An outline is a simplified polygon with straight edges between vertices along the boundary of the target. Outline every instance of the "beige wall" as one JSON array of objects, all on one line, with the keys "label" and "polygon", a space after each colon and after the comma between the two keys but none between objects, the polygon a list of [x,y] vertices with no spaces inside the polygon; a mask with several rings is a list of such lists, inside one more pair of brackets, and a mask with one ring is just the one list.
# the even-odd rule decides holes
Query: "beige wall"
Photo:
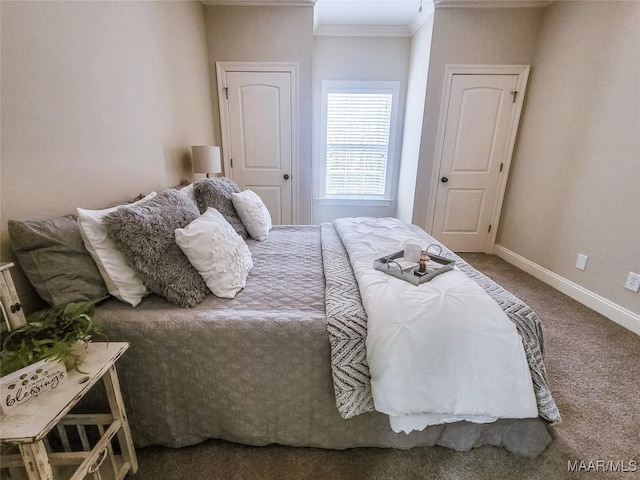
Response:
[{"label": "beige wall", "polygon": [[203,6],[198,2],[18,2],[1,1],[0,5],[1,27],[1,199],[2,261],[12,260],[5,223],[10,219],[41,219],[72,213],[76,206],[103,207],[154,189],[161,189],[191,176],[189,148],[193,144],[208,144],[214,140]]},{"label": "beige wall", "polygon": [[313,7],[245,7],[205,6],[209,65],[213,103],[216,145],[221,145],[220,117],[217,93],[216,62],[298,62],[298,74],[299,110],[298,194],[294,201],[294,211],[298,212],[298,223],[311,223],[311,200],[312,94]]},{"label": "beige wall", "polygon": [[[393,155],[395,159],[394,179],[391,194],[392,198],[396,198],[396,189],[402,144],[402,139],[410,50],[410,39],[403,37],[341,37],[319,36],[315,38],[314,63],[314,157],[319,160],[322,150],[322,122],[321,115],[322,80],[369,81],[400,81],[400,96]],[[396,211],[395,200],[388,206],[320,205],[316,199],[319,195],[317,186],[313,206],[313,223],[320,223],[347,216],[394,216]],[[318,177],[323,172],[317,172]]]},{"label": "beige wall", "polygon": [[403,222],[411,223],[413,214],[414,199],[421,140],[427,84],[434,16],[432,12],[411,40],[411,46],[404,128],[403,132],[402,147],[396,215]]},{"label": "beige wall", "polygon": [[413,212],[413,223],[424,227],[427,222],[429,191],[432,175],[434,153],[443,88],[445,68],[447,64],[531,64],[534,58],[542,11],[538,8],[436,8],[434,20],[424,117]]},{"label": "beige wall", "polygon": [[[640,295],[622,288],[629,270],[640,272],[640,2],[584,2],[557,1],[545,9],[541,30],[508,188],[498,242],[518,254],[636,313],[640,313]],[[587,254],[589,258],[586,271],[574,269],[577,253]]]}]

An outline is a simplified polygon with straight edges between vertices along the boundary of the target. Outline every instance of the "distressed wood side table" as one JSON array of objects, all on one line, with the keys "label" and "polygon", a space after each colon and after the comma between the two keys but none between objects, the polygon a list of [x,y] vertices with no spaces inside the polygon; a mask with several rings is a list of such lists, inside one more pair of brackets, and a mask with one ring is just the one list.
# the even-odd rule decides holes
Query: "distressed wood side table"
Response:
[{"label": "distressed wood side table", "polygon": [[[12,415],[0,414],[0,443],[18,445],[20,454],[2,455],[1,464],[3,470],[8,469],[12,478],[26,478],[33,480],[73,479],[78,480],[86,477],[98,479],[123,479],[129,471],[136,473],[138,466],[115,366],[116,362],[129,346],[127,342],[89,343],[86,358],[79,368],[83,373],[75,371],[69,372],[67,380],[54,390],[47,391],[30,400],[20,407],[20,411]],[[68,414],[71,410],[101,378],[106,390],[110,412],[105,414]]]}]

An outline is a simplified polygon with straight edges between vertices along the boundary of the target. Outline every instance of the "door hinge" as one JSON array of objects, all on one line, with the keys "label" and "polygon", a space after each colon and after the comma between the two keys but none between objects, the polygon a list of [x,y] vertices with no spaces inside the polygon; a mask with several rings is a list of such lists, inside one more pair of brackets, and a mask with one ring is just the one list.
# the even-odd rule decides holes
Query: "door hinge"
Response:
[{"label": "door hinge", "polygon": [[490,233],[492,228],[492,225],[490,224],[488,229],[488,233]]},{"label": "door hinge", "polygon": [[516,99],[519,92],[517,91],[511,91],[512,97],[513,95],[512,103],[516,103]]},{"label": "door hinge", "polygon": [[233,160],[231,157],[230,162],[230,168],[233,168]]},{"label": "door hinge", "polygon": [[503,170],[503,165],[505,164],[501,163],[500,166],[499,172],[502,172]]},{"label": "door hinge", "polygon": [[228,87],[225,86],[223,89],[224,89],[226,99],[228,100],[229,96],[228,95]]}]

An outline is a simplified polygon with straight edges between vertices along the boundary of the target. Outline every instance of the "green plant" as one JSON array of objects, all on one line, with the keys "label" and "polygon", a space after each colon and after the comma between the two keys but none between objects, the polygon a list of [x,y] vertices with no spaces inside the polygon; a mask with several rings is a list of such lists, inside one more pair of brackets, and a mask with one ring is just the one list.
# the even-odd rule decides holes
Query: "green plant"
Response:
[{"label": "green plant", "polygon": [[83,356],[77,349],[77,342],[91,342],[91,332],[102,335],[94,330],[91,317],[96,303],[103,299],[93,300],[95,301],[71,303],[63,307],[45,309],[31,315],[27,320],[27,324],[8,333],[3,341],[0,356],[0,375],[6,375],[34,363],[47,358],[63,362],[68,370],[77,370]]}]

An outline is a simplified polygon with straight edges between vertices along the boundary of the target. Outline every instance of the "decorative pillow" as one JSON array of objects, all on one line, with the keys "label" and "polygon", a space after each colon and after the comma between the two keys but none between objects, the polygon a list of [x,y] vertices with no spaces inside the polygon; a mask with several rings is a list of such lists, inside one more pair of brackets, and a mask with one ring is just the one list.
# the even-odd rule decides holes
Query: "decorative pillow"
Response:
[{"label": "decorative pillow", "polygon": [[62,306],[72,302],[95,300],[108,295],[108,290],[95,263],[84,246],[75,215],[69,215],[41,221],[7,221],[13,250],[21,267],[41,298],[51,306]]},{"label": "decorative pillow", "polygon": [[244,226],[233,205],[231,195],[240,191],[236,183],[225,177],[216,177],[196,182],[194,185],[195,196],[200,213],[204,213],[208,207],[212,207],[219,211],[227,221],[231,224],[235,231],[245,239],[249,236]]},{"label": "decorative pillow", "polygon": [[140,274],[148,288],[153,292],[164,297],[170,302],[183,307],[192,307],[204,300],[208,292],[205,282],[183,253],[176,243],[174,233],[176,229],[185,227],[199,216],[198,209],[183,192],[173,189],[168,189],[146,202],[135,205],[121,207],[104,218],[104,222],[107,227],[109,235],[119,247],[124,255]]},{"label": "decorative pillow", "polygon": [[201,275],[210,291],[219,297],[228,298],[234,298],[239,291],[245,287],[248,274],[253,267],[252,256],[246,243],[236,232],[226,219],[215,209],[210,207],[204,214],[184,228],[175,230],[175,238],[177,243],[192,264]]},{"label": "decorative pillow", "polygon": [[232,202],[238,214],[250,236],[254,239],[260,241],[264,241],[272,227],[272,220],[269,212],[259,195],[248,189],[241,192],[232,194]]},{"label": "decorative pillow", "polygon": [[[149,294],[149,290],[145,286],[141,277],[130,265],[114,241],[108,237],[104,219],[107,215],[127,205],[121,205],[101,210],[89,210],[77,208],[78,223],[84,244],[97,266],[109,292],[120,300],[135,307],[140,303],[143,297]],[[156,192],[151,192],[148,196],[130,205],[138,205],[156,196]]]},{"label": "decorative pillow", "polygon": [[197,202],[195,196],[194,187],[194,183],[189,184],[178,189],[183,193],[186,194],[188,198],[192,201],[195,206],[197,207]]}]

